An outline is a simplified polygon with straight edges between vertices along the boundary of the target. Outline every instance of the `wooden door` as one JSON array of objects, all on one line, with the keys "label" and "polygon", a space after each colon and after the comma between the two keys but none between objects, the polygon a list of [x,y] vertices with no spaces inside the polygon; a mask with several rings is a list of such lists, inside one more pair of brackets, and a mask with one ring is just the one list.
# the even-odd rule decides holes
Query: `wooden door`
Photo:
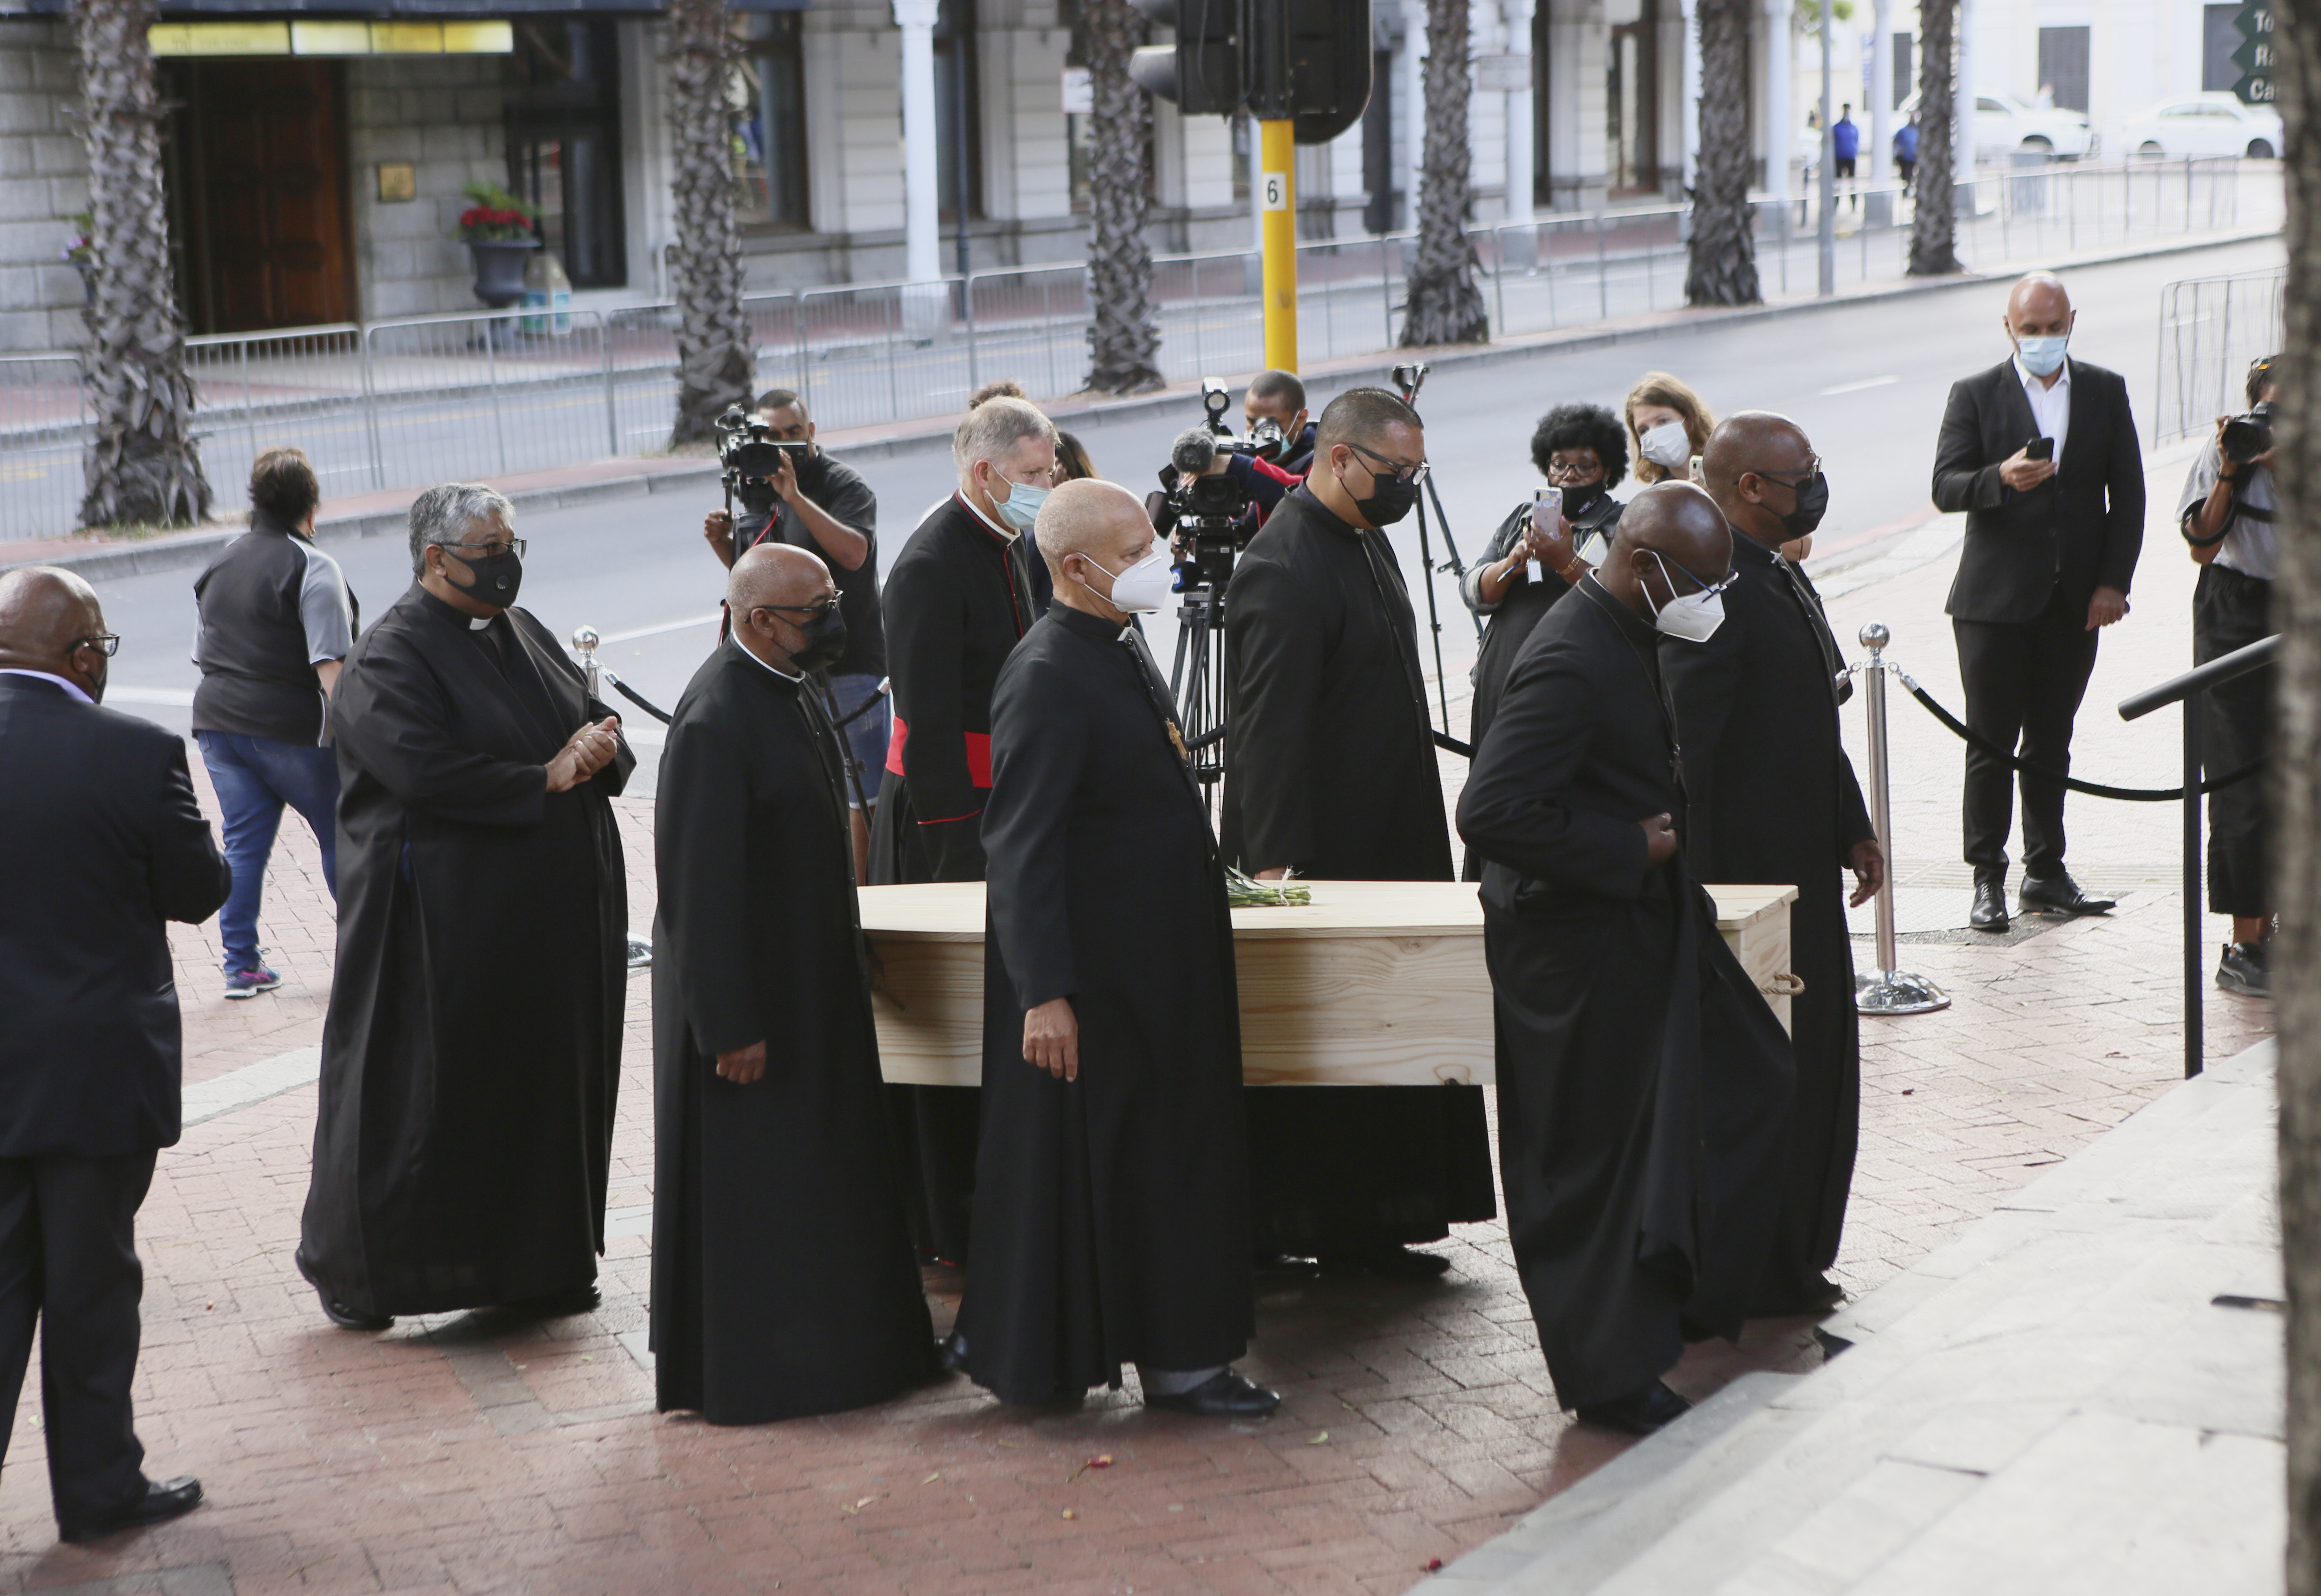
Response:
[{"label": "wooden door", "polygon": [[351,321],[355,307],[348,238],[344,129],[338,69],[327,61],[233,60],[186,63],[186,175],[192,318],[199,331],[226,332]]}]

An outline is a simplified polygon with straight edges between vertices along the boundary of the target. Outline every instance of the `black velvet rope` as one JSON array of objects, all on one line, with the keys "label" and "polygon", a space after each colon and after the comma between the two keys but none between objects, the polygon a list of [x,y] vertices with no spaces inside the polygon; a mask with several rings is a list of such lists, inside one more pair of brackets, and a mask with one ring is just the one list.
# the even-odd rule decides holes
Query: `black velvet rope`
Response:
[{"label": "black velvet rope", "polygon": [[[2001,760],[2013,771],[2060,783],[2069,790],[2100,798],[2135,803],[2179,802],[2184,797],[2184,788],[2157,789],[2122,788],[2090,783],[2028,764],[1989,742],[1962,723],[1915,682],[1897,672],[1909,694],[1950,730],[1984,755]],[[2232,773],[2203,783],[2197,791],[2205,795],[2244,780],[2263,770],[2266,761],[2261,758]]]}]

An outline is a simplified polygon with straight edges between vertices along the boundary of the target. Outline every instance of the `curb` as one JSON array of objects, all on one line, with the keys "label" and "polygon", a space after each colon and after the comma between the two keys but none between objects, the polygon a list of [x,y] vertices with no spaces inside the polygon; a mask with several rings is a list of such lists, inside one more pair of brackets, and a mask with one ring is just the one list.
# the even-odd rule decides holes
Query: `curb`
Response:
[{"label": "curb", "polygon": [[[1962,273],[1943,278],[1901,282],[1763,305],[1652,313],[1659,320],[1604,323],[1583,329],[1528,334],[1483,346],[1447,346],[1379,352],[1316,363],[1302,375],[1313,393],[1333,393],[1365,378],[1381,378],[1401,358],[1423,358],[1433,371],[1478,368],[1783,319],[1832,308],[1876,304],[1989,284],[1995,277]],[[0,551],[0,572],[33,564],[69,569],[91,580],[199,567],[243,529],[234,526],[136,544],[97,547],[34,558],[9,559]],[[672,468],[559,486],[521,489],[507,495],[519,511],[544,512],[681,488],[690,490],[717,476],[714,460],[704,459],[697,468]],[[1188,380],[1143,394],[1111,399],[1068,399],[1041,405],[1054,421],[1100,425],[1179,407],[1200,394],[1199,382]],[[945,444],[955,422],[937,417],[856,439],[836,431],[824,442],[851,460],[893,458]],[[2056,268],[2115,264],[2281,238],[2274,227],[2055,258]],[[406,512],[397,509],[318,521],[314,540],[323,545],[405,532]]]}]

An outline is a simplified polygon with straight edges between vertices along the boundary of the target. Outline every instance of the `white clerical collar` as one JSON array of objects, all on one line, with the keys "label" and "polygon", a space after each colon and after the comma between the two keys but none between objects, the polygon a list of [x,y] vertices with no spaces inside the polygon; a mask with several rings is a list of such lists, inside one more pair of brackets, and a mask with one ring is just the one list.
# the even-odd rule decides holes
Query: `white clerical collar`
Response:
[{"label": "white clerical collar", "polygon": [[0,674],[27,676],[50,682],[65,689],[68,694],[85,703],[94,704],[96,701],[77,683],[63,676],[42,671],[22,667],[0,667]]},{"label": "white clerical collar", "polygon": [[745,657],[780,677],[795,684],[803,684],[804,675],[784,670],[756,656],[754,652],[741,644],[737,639],[733,645]]},{"label": "white clerical collar", "polygon": [[480,631],[488,628],[495,617],[478,618],[470,618],[468,623],[471,631]]},{"label": "white clerical collar", "polygon": [[963,492],[955,491],[954,497],[983,523],[1006,542],[1011,544],[1020,537],[1019,532],[986,514],[966,497]]}]

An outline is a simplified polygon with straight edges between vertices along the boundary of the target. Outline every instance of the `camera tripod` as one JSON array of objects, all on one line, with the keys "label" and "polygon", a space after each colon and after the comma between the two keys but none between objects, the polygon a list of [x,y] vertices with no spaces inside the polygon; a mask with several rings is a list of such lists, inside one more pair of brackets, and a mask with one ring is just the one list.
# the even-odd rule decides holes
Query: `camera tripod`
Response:
[{"label": "camera tripod", "polygon": [[1179,612],[1179,628],[1170,676],[1170,689],[1177,703],[1180,728],[1195,776],[1209,809],[1213,824],[1217,821],[1224,765],[1223,746],[1228,700],[1224,628],[1224,581],[1214,572],[1209,579],[1185,587]]},{"label": "camera tripod", "polygon": [[[1442,638],[1443,628],[1432,577],[1437,572],[1463,577],[1468,568],[1460,556],[1430,471],[1424,484],[1424,496],[1415,503],[1422,568],[1428,605],[1437,675],[1438,700],[1443,718],[1442,737],[1451,734]],[[1416,412],[1416,396],[1429,368],[1424,361],[1395,366],[1391,378],[1403,401]],[[1438,566],[1432,560],[1428,510],[1430,503],[1445,547],[1448,558]],[[1479,641],[1483,632],[1482,618],[1473,616]]]}]

